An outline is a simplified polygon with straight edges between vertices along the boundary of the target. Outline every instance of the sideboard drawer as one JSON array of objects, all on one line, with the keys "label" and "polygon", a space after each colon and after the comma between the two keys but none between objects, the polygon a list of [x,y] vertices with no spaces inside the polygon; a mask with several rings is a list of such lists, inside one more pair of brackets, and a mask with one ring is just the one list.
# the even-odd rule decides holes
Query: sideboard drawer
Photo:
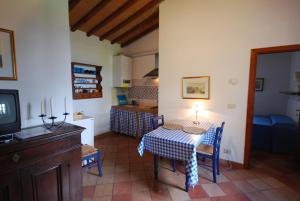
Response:
[{"label": "sideboard drawer", "polygon": [[4,171],[4,172],[9,170],[10,171],[13,169],[22,167],[36,162],[67,151],[73,149],[79,148],[80,146],[80,134],[76,135],[74,135],[61,139],[50,142],[46,144],[42,144],[35,146],[34,146],[29,149],[21,150],[17,150],[14,152],[4,155],[0,156],[1,165],[0,169],[0,173]]}]

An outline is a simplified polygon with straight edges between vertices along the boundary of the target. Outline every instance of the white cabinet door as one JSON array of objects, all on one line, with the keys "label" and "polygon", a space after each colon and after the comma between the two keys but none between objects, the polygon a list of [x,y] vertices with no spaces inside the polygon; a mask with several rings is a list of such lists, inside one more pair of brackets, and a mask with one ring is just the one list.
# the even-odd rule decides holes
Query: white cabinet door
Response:
[{"label": "white cabinet door", "polygon": [[129,57],[123,55],[113,56],[113,87],[131,87],[131,83],[132,65],[132,59]]}]

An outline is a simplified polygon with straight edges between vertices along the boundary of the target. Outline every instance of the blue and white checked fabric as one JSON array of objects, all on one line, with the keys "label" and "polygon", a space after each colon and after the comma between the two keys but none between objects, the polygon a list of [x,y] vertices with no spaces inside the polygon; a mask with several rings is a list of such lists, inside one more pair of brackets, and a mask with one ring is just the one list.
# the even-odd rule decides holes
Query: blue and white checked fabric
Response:
[{"label": "blue and white checked fabric", "polygon": [[141,138],[144,134],[148,133],[153,130],[152,126],[152,122],[150,121],[157,115],[155,115],[151,113],[144,112],[140,112],[139,116],[139,120],[140,130]]},{"label": "blue and white checked fabric", "polygon": [[197,135],[189,134],[179,130],[169,130],[159,127],[158,129],[154,130],[149,133],[145,134],[140,143],[138,147],[138,151],[141,157],[143,154],[144,150],[150,151],[153,154],[172,159],[186,161],[186,172],[189,179],[189,183],[193,186],[198,183],[198,173],[196,153],[196,149],[199,144],[205,139],[205,134],[201,135]]},{"label": "blue and white checked fabric", "polygon": [[135,112],[124,110],[116,109],[112,108],[111,110],[110,117],[110,123],[111,129],[112,131],[128,135],[133,136],[135,136],[137,132],[138,128],[137,121],[136,122],[137,117],[137,113]]}]

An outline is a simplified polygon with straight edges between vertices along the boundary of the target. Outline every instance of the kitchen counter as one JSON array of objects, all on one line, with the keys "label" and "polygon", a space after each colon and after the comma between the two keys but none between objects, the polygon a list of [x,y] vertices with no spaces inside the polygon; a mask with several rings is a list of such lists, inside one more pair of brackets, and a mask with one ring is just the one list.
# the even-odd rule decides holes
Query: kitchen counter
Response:
[{"label": "kitchen counter", "polygon": [[156,116],[157,116],[157,107],[152,107],[128,105],[123,105],[125,106],[112,106],[111,110],[110,119],[111,131],[135,137],[141,137],[146,133],[150,132],[152,129],[152,124],[151,120]]},{"label": "kitchen counter", "polygon": [[143,106],[128,105],[124,105],[120,106],[118,105],[116,106],[112,106],[113,109],[118,109],[130,111],[135,112],[142,112],[153,113],[151,114],[157,115],[158,113],[158,109],[157,107]]}]

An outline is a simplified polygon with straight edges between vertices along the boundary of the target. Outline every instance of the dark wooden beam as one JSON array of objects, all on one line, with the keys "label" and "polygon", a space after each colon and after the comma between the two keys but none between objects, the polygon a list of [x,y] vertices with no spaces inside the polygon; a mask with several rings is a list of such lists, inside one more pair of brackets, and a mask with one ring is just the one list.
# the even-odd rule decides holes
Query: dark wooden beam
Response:
[{"label": "dark wooden beam", "polygon": [[132,38],[121,44],[121,47],[124,47],[130,44],[146,35],[151,32],[157,29],[158,27],[159,29],[159,23],[158,23],[156,24],[155,24],[150,27],[137,35]]},{"label": "dark wooden beam", "polygon": [[111,41],[112,45],[113,44],[122,40],[136,31],[136,30],[143,29],[143,27],[147,27],[149,24],[153,24],[153,22],[158,21],[159,17],[159,13],[157,10],[156,12],[151,15],[151,16],[146,19],[129,30],[125,32]]},{"label": "dark wooden beam", "polygon": [[147,4],[132,15],[130,16],[126,19],[111,29],[107,31],[108,32],[102,34],[99,38],[102,40],[108,37],[112,34],[116,32],[124,27],[130,23],[135,20],[142,15],[142,14],[156,6],[156,5],[160,3],[161,0],[152,0]]},{"label": "dark wooden beam", "polygon": [[76,7],[76,4],[77,6],[80,1],[81,0],[69,0],[68,5],[69,3],[69,11],[70,13],[72,9]]},{"label": "dark wooden beam", "polygon": [[95,6],[85,15],[80,19],[73,25],[71,27],[71,31],[76,31],[78,29],[93,17],[110,2],[112,1],[109,0],[103,0],[100,2]]},{"label": "dark wooden beam", "polygon": [[137,2],[137,0],[129,0],[120,7],[110,15],[100,22],[87,32],[87,36],[90,36],[97,32],[98,30],[106,25],[110,22],[116,17],[125,11]]}]

